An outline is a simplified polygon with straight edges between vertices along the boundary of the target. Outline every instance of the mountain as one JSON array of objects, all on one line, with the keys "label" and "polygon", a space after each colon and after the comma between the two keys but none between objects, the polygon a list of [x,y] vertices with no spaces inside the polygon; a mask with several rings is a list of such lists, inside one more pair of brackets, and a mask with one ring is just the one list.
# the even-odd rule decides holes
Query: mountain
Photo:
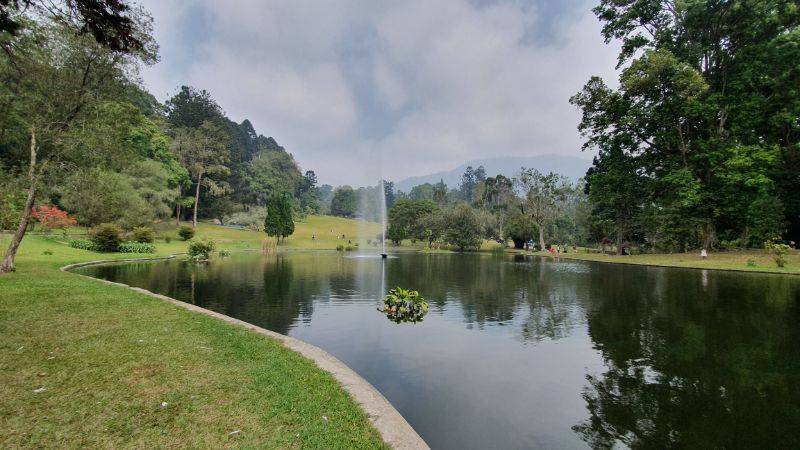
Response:
[{"label": "mountain", "polygon": [[475,168],[483,165],[487,176],[494,176],[502,174],[510,178],[516,176],[522,167],[534,168],[544,173],[551,171],[562,175],[574,181],[584,176],[593,161],[579,157],[550,154],[523,157],[501,157],[482,159],[470,161],[451,170],[439,172],[427,175],[411,177],[395,182],[395,190],[407,192],[414,186],[426,183],[436,183],[443,180],[449,188],[457,188],[460,183],[461,177],[468,166]]}]

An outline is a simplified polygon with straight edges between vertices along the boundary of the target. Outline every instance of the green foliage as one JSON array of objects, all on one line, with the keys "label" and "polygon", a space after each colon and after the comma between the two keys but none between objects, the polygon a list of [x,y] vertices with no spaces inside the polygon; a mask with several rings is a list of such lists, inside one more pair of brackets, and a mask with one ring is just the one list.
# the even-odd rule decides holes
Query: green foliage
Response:
[{"label": "green foliage", "polygon": [[791,251],[791,247],[789,245],[775,241],[768,241],[764,243],[765,249],[772,255],[775,262],[777,266],[781,268],[785,267],[787,261],[786,258],[787,254]]},{"label": "green foliage", "polygon": [[447,243],[456,247],[460,252],[469,249],[479,249],[481,242],[481,231],[477,216],[474,210],[469,205],[461,204],[448,211],[445,215],[446,228],[444,234],[444,239]]},{"label": "green foliage", "polygon": [[195,229],[192,227],[187,225],[183,225],[178,229],[177,233],[180,238],[185,241],[187,241],[193,238],[195,234]]},{"label": "green foliage", "polygon": [[156,248],[153,243],[141,242],[125,242],[118,245],[118,252],[125,253],[156,253]]},{"label": "green foliage", "polygon": [[414,323],[421,322],[429,309],[428,304],[418,291],[405,289],[398,287],[390,290],[388,294],[384,299],[382,311],[386,316],[390,320],[397,323],[403,323],[407,322]]},{"label": "green foliage", "polygon": [[273,194],[270,198],[266,210],[266,216],[264,224],[264,230],[268,236],[277,237],[279,241],[284,238],[294,233],[295,227],[292,215],[292,209],[290,201],[287,195],[283,194]]},{"label": "green foliage", "polygon": [[82,224],[88,226],[93,226],[103,223],[117,223],[127,229],[150,224],[155,217],[155,211],[133,186],[131,182],[131,178],[126,175],[97,168],[79,170],[67,177],[60,189],[62,205]]},{"label": "green foliage", "polygon": [[333,196],[331,202],[330,211],[331,215],[350,218],[355,216],[357,209],[357,199],[355,191],[349,186],[342,186],[333,190]]},{"label": "green foliage", "polygon": [[524,248],[525,242],[532,240],[536,237],[537,227],[531,218],[524,214],[518,211],[514,211],[507,214],[504,219],[503,229],[506,237],[511,239],[514,243],[514,247],[518,249]]},{"label": "green foliage", "polygon": [[117,252],[122,241],[122,231],[116,224],[101,224],[92,230],[91,238],[94,246],[94,250],[102,252]]},{"label": "green foliage", "polygon": [[794,62],[800,57],[800,10],[794,2],[749,2],[734,0],[710,8],[706,2],[625,1],[601,0],[595,12],[604,24],[603,33],[607,40],[622,40],[619,62],[622,68],[618,90],[610,88],[595,76],[570,100],[584,111],[579,129],[587,139],[585,147],[599,152],[587,178],[595,227],[619,242],[628,238],[655,244],[657,248],[683,250],[692,247],[710,248],[719,240],[753,246],[789,231],[787,239],[800,237],[800,194],[798,186],[800,136],[797,119],[800,114],[800,91],[796,90],[800,69]]},{"label": "green foliage", "polygon": [[388,212],[389,229],[387,231],[387,237],[395,242],[395,239],[391,236],[403,238],[409,238],[413,240],[419,240],[426,239],[425,227],[422,222],[423,217],[433,213],[439,209],[437,204],[430,200],[421,200],[399,199]]},{"label": "green foliage", "polygon": [[95,250],[95,244],[91,240],[83,239],[73,239],[69,241],[69,246],[73,248],[92,251]]},{"label": "green foliage", "polygon": [[188,258],[194,261],[206,261],[210,259],[216,246],[215,241],[208,239],[190,240],[187,250]]},{"label": "green foliage", "polygon": [[148,227],[138,227],[133,230],[131,238],[133,242],[142,243],[153,243],[155,240],[155,232],[152,228]]},{"label": "green foliage", "polygon": [[218,255],[223,258],[226,258],[231,256],[231,252],[228,250],[223,249],[218,251]]},{"label": "green foliage", "polygon": [[338,244],[336,247],[336,251],[342,252],[345,251],[345,246],[342,244]]},{"label": "green foliage", "polygon": [[390,240],[395,245],[400,245],[401,243],[407,236],[405,229],[400,226],[390,223],[387,228],[386,233],[386,238]]},{"label": "green foliage", "polygon": [[236,225],[254,231],[263,231],[263,227],[265,222],[266,212],[266,208],[262,206],[251,206],[248,210],[236,212],[225,218],[226,225]]}]

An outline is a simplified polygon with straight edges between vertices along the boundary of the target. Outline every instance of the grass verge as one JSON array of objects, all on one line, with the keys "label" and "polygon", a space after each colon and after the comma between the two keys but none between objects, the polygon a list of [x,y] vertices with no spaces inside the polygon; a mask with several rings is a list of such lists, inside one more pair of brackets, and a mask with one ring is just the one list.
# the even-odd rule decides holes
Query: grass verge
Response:
[{"label": "grass verge", "polygon": [[[58,267],[75,262],[153,255],[101,254],[69,248],[64,237],[27,236],[18,257],[18,272],[0,277],[0,401],[0,448],[41,447],[157,447],[362,448],[379,448],[385,445],[365,415],[330,375],[274,340],[203,315],[190,312],[142,294],[58,271]],[[226,249],[260,248],[264,234],[205,225],[199,227],[198,236],[214,237]],[[157,242],[158,255],[185,251],[186,243],[174,240],[169,243]],[[321,248],[336,240],[325,238],[313,240]],[[324,220],[316,226],[331,226]]]},{"label": "grass verge", "polygon": [[[716,252],[709,253],[708,258],[704,259],[697,253],[653,254],[645,254],[621,256],[597,253],[577,252],[562,253],[556,256],[560,258],[615,263],[706,269],[765,272],[773,273],[800,274],[800,252],[792,251],[786,256],[787,262],[784,267],[778,267],[772,256],[765,251],[757,250],[744,250],[740,251]],[[536,255],[546,257],[557,257],[549,253],[537,251]]]}]

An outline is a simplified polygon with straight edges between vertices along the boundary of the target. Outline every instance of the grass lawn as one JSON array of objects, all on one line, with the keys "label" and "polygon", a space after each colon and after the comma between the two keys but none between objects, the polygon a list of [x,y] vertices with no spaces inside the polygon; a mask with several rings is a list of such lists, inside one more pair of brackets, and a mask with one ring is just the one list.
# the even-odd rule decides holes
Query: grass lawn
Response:
[{"label": "grass lawn", "polygon": [[[620,256],[597,253],[588,253],[584,251],[565,253],[560,254],[559,258],[564,258],[617,263],[693,268],[769,272],[793,274],[800,274],[800,252],[795,250],[786,256],[787,262],[785,267],[781,268],[776,265],[772,256],[764,251],[754,250],[715,252],[709,253],[708,258],[704,260],[700,257],[699,252],[691,253],[659,254],[645,254],[625,256]],[[537,252],[536,255],[553,257],[550,253],[543,252]]]},{"label": "grass lawn", "polygon": [[[63,237],[30,235],[23,240],[16,273],[0,276],[0,439],[0,447],[109,447],[189,447],[220,448],[230,446],[273,448],[381,448],[383,442],[362,411],[329,374],[272,339],[132,291],[59,271],[60,266],[81,261],[153,255],[101,254],[69,248]],[[355,220],[312,217],[298,225],[297,237],[285,242],[289,248],[335,248],[337,239],[321,232],[332,228],[346,235],[356,231]],[[264,234],[201,224],[197,236],[214,238],[222,249],[260,249]],[[185,251],[185,241],[157,242],[159,255]],[[311,242],[311,233],[319,237]]]}]

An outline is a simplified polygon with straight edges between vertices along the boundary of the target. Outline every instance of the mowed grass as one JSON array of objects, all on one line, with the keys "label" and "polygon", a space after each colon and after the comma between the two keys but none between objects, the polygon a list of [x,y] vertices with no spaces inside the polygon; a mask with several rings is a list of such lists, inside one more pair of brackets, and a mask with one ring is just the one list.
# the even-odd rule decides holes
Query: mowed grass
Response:
[{"label": "mowed grass", "polygon": [[[800,252],[793,250],[785,257],[787,261],[784,267],[778,267],[774,260],[772,255],[762,250],[743,250],[739,251],[710,252],[706,260],[700,257],[699,252],[689,253],[661,254],[646,254],[623,256],[612,255],[597,253],[577,252],[561,253],[557,257],[562,258],[617,263],[677,267],[707,269],[712,269],[800,274]],[[536,254],[545,257],[556,257],[546,252],[537,252]]]},{"label": "mowed grass", "polygon": [[[17,273],[0,276],[0,440],[0,448],[44,447],[53,448],[101,447],[154,448],[175,447],[206,448],[239,447],[278,448],[379,448],[385,445],[362,411],[330,375],[274,340],[120,287],[109,285],[57,270],[63,265],[81,261],[138,256],[127,254],[101,254],[69,248],[64,237],[27,236],[21,248]],[[260,248],[264,234],[201,224],[197,236],[215,238],[223,249]],[[313,233],[303,228],[337,225],[346,230],[358,225],[342,219],[309,218],[307,225],[298,224],[298,242],[287,241],[287,246],[303,247],[303,236]],[[185,241],[157,242],[159,255],[185,251]],[[318,248],[335,248],[335,239],[314,239]]]}]

